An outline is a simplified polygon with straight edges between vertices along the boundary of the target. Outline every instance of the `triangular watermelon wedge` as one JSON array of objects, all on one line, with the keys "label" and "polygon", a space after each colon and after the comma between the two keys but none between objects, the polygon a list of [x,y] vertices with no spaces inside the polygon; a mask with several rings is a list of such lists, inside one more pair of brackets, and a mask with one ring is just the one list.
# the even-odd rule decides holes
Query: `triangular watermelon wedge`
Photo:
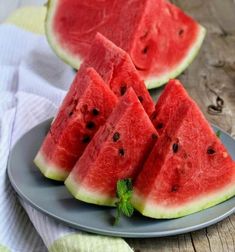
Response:
[{"label": "triangular watermelon wedge", "polygon": [[[186,95],[184,101],[182,98],[181,103],[174,104],[175,113],[170,113],[171,117],[155,145],[134,185],[134,191],[132,201],[134,207],[144,215],[155,218],[175,218],[187,215],[215,205],[235,195],[235,164],[225,148],[210,126],[194,101]],[[171,107],[173,106],[167,98],[164,105],[163,99],[161,103],[162,109],[165,105]],[[165,94],[171,89],[167,87],[162,96],[174,96],[174,90],[172,89],[172,94]],[[186,93],[181,85],[177,87],[182,89],[182,94]]]},{"label": "triangular watermelon wedge", "polygon": [[104,124],[107,118],[116,104],[117,98],[94,69],[92,68],[82,68],[77,74],[57,114],[45,139],[34,161],[43,174],[47,177],[56,180],[65,180],[71,170],[89,142],[100,126]]},{"label": "triangular watermelon wedge", "polygon": [[205,36],[205,29],[194,20],[168,1],[164,0],[138,0],[134,1],[122,0],[117,1],[79,0],[49,0],[46,22],[46,32],[48,40],[55,52],[65,61],[75,68],[79,68],[81,63],[88,54],[91,45],[97,32],[99,32],[109,39],[118,46],[130,54],[134,64],[143,78],[145,79],[148,88],[153,88],[159,86],[178,75],[190,64],[197,54]]},{"label": "triangular watermelon wedge", "polygon": [[176,110],[185,100],[189,100],[190,98],[186,91],[182,86],[182,85],[179,80],[170,80],[158,100],[155,107],[155,111],[152,113],[151,118],[152,121],[159,134],[160,136],[171,119]]},{"label": "triangular watermelon wedge", "polygon": [[124,51],[118,47],[105,37],[98,33],[95,37],[93,42],[91,45],[89,53],[85,60],[85,63],[81,66],[84,67],[90,66],[95,69],[109,86],[112,91],[119,97],[125,94],[126,90],[130,87],[132,87],[139,99],[142,104],[148,115],[151,115],[154,110],[154,104],[152,99],[143,81],[140,77],[131,60],[130,56]]},{"label": "triangular watermelon wedge", "polygon": [[66,180],[65,184],[74,197],[85,202],[101,205],[106,205],[111,206],[115,204],[116,196],[115,194],[117,181],[124,178],[135,178],[139,172],[147,156],[155,142],[157,137],[157,133],[148,116],[144,110],[135,93],[131,87],[122,98],[120,98],[118,103],[105,124],[98,131],[85,150]]}]

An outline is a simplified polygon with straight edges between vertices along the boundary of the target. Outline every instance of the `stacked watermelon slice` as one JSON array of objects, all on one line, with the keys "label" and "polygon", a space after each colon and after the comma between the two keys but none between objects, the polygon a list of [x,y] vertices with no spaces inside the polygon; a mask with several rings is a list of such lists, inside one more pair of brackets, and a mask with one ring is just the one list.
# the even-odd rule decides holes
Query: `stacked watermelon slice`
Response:
[{"label": "stacked watermelon slice", "polygon": [[[189,96],[179,80],[170,80],[155,106],[142,78],[150,78],[153,74],[158,84],[164,82],[184,69],[199,47],[204,36],[204,29],[175,6],[163,0],[127,1],[107,1],[86,1],[50,0],[47,24],[48,37],[58,54],[77,66],[81,55],[84,60],[71,86],[35,159],[35,163],[44,175],[51,179],[65,181],[65,185],[76,199],[93,204],[112,206],[116,205],[116,185],[119,180],[129,178],[133,180],[134,190],[131,199],[132,205],[145,216],[156,218],[177,218],[213,206],[235,195],[235,164],[224,146],[215,134],[196,104]],[[64,29],[71,23],[71,16],[74,20],[72,31],[68,32],[68,38],[62,37]],[[135,9],[135,14],[126,15],[130,8]],[[76,34],[77,24],[83,28]],[[84,16],[85,10],[90,11],[90,16]],[[91,18],[97,21],[96,25],[90,23]],[[69,14],[80,11],[80,16]],[[163,23],[169,29],[162,30]],[[111,8],[112,14],[106,13]],[[123,20],[118,17],[123,13]],[[130,21],[134,25],[129,27]],[[176,32],[177,36],[172,37]],[[155,13],[159,14],[156,18]]]}]

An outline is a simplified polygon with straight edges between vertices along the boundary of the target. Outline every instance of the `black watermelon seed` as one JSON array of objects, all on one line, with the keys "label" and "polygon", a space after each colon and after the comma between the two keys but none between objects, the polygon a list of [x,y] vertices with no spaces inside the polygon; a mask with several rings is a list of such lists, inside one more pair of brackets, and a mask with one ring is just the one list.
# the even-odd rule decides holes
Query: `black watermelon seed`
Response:
[{"label": "black watermelon seed", "polygon": [[142,96],[138,96],[139,101],[142,103],[143,101],[143,97]]},{"label": "black watermelon seed", "polygon": [[154,132],[152,135],[152,139],[154,140],[158,138],[158,137]]},{"label": "black watermelon seed", "polygon": [[113,140],[114,142],[118,141],[120,137],[120,133],[119,132],[115,132],[113,136]]},{"label": "black watermelon seed", "polygon": [[157,125],[157,129],[162,129],[163,127],[163,123],[158,123]]},{"label": "black watermelon seed", "polygon": [[207,154],[211,155],[215,153],[215,150],[211,147],[210,146],[207,150]]},{"label": "black watermelon seed", "polygon": [[95,127],[95,123],[91,121],[89,121],[88,123],[87,121],[86,128],[89,129],[93,129]]},{"label": "black watermelon seed", "polygon": [[172,192],[177,192],[179,190],[179,186],[177,185],[173,185],[171,189]]},{"label": "black watermelon seed", "polygon": [[174,143],[172,147],[174,153],[177,153],[178,151],[179,146],[178,143]]},{"label": "black watermelon seed", "polygon": [[143,54],[146,54],[148,52],[149,48],[147,45],[142,51]]},{"label": "black watermelon seed", "polygon": [[100,112],[99,111],[97,108],[95,108],[92,110],[92,114],[95,116],[99,115]]},{"label": "black watermelon seed", "polygon": [[181,36],[182,36],[184,32],[183,28],[182,30],[181,28],[178,33],[180,37]]},{"label": "black watermelon seed", "polygon": [[90,136],[88,135],[84,135],[82,141],[84,143],[88,143],[90,140]]},{"label": "black watermelon seed", "polygon": [[125,153],[123,148],[120,148],[119,150],[119,154],[120,156],[124,156]]},{"label": "black watermelon seed", "polygon": [[68,115],[70,118],[73,114],[73,111],[70,111]]},{"label": "black watermelon seed", "polygon": [[126,92],[127,88],[126,85],[124,85],[120,87],[120,93],[122,97]]}]

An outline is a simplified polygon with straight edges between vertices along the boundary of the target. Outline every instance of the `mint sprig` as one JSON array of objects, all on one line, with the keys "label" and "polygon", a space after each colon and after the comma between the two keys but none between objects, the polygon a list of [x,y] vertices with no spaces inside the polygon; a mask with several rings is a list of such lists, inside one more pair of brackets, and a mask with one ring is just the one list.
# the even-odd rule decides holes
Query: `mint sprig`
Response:
[{"label": "mint sprig", "polygon": [[128,217],[131,217],[134,211],[134,209],[130,201],[132,194],[133,189],[132,184],[132,180],[130,179],[120,179],[122,180],[118,180],[117,184],[116,193],[117,199],[118,199],[116,203],[117,210],[115,219],[114,224],[115,225],[117,225],[119,222],[120,218],[122,214]]},{"label": "mint sprig", "polygon": [[219,139],[221,136],[221,131],[219,130],[217,130],[216,135]]}]

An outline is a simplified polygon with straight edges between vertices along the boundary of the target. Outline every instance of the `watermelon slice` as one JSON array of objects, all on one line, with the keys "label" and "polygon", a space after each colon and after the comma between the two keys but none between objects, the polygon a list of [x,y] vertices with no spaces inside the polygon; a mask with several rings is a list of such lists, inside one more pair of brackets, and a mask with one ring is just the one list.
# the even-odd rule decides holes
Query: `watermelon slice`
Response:
[{"label": "watermelon slice", "polygon": [[[171,118],[155,145],[134,185],[134,191],[132,201],[134,207],[144,215],[155,218],[175,218],[187,215],[215,205],[235,195],[235,164],[220,140],[215,134],[199,109],[195,102],[186,95],[183,102],[174,105],[169,102],[173,100],[166,99],[165,102],[160,97],[162,109],[165,106],[174,107],[175,112],[171,113]],[[162,97],[174,96],[175,94],[171,87],[167,87]],[[186,93],[182,86],[177,87],[182,89],[181,94]],[[170,88],[172,93],[169,94]]]},{"label": "watermelon slice", "polygon": [[141,79],[130,58],[128,54],[105,37],[98,33],[95,38],[91,46],[88,56],[85,60],[85,62],[82,67],[92,66],[100,75],[109,86],[115,94],[119,97],[125,94],[126,90],[131,86],[133,88],[146,111],[148,115],[152,114],[154,110],[154,104],[152,99],[144,83]]},{"label": "watermelon slice", "polygon": [[169,81],[162,94],[159,98],[157,102],[155,107],[155,111],[152,113],[151,118],[152,121],[159,134],[160,135],[161,135],[168,122],[172,120],[171,119],[177,107],[186,100],[190,99],[186,91],[182,86],[179,80],[174,80]]},{"label": "watermelon slice", "polygon": [[65,180],[71,170],[89,142],[100,126],[104,123],[116,104],[117,98],[93,68],[84,68],[78,72],[62,104],[55,119],[52,124],[50,129],[34,161],[43,174],[47,177],[56,180]]},{"label": "watermelon slice", "polygon": [[87,147],[66,180],[65,184],[74,197],[85,202],[101,205],[111,206],[115,204],[115,198],[116,184],[119,179],[126,178],[135,178],[141,168],[157,137],[157,133],[148,116],[144,110],[135,93],[131,87],[121,99],[120,97],[118,105],[114,109],[104,126],[101,127]]},{"label": "watermelon slice", "polygon": [[66,62],[75,68],[79,68],[81,61],[88,55],[91,44],[97,32],[99,32],[130,54],[135,66],[139,71],[141,75],[147,82],[147,88],[153,88],[166,82],[170,79],[178,75],[189,65],[196,55],[203,41],[205,34],[205,29],[181,10],[172,4],[165,0],[142,0],[130,1],[122,0],[118,1],[80,0],[49,0],[46,22],[46,31],[48,40],[55,52]]}]

